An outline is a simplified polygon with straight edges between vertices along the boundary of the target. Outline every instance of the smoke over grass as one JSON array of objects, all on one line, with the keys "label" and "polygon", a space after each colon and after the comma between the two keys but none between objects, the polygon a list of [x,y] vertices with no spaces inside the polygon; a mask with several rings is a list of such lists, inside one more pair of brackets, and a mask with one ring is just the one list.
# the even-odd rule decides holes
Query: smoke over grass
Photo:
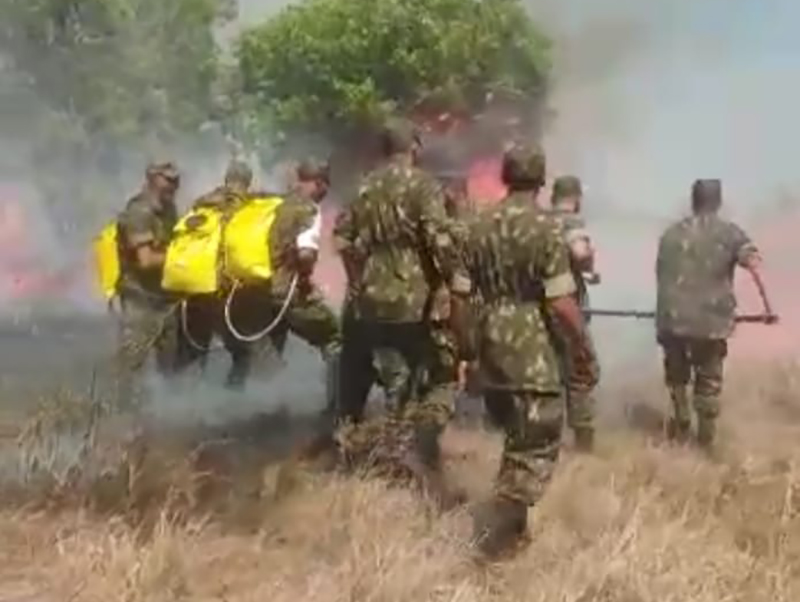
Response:
[{"label": "smoke over grass", "polygon": [[[584,208],[597,238],[604,281],[593,293],[594,306],[651,309],[655,302],[654,262],[658,236],[667,223],[688,212],[688,193],[694,178],[722,177],[725,196],[725,213],[745,226],[765,251],[768,277],[778,311],[787,318],[800,297],[796,284],[800,271],[786,265],[783,254],[797,252],[797,244],[774,227],[787,220],[800,221],[793,198],[800,183],[794,163],[794,148],[800,135],[800,122],[793,117],[800,98],[800,88],[793,73],[800,58],[800,45],[791,26],[800,16],[800,7],[788,0],[770,2],[705,0],[697,2],[606,0],[591,3],[578,0],[535,0],[528,5],[547,25],[556,42],[555,83],[551,100],[556,116],[545,138],[553,175],[572,171],[583,178],[588,189]],[[607,368],[623,365],[654,344],[652,324],[597,320],[593,328]],[[761,352],[769,352],[769,337],[782,336],[758,326],[743,330],[732,345],[757,343]],[[742,311],[761,310],[746,281],[740,287],[745,295]],[[793,339],[798,341],[796,324],[788,324]],[[783,245],[773,238],[782,235]]]},{"label": "smoke over grass", "polygon": [[[587,183],[586,214],[596,234],[604,282],[592,292],[595,306],[651,308],[655,298],[653,263],[657,238],[665,224],[686,211],[690,182],[697,177],[722,177],[725,185],[726,211],[745,225],[765,250],[769,280],[778,310],[785,316],[797,302],[798,267],[784,260],[797,250],[789,227],[778,232],[773,223],[796,218],[792,197],[797,183],[793,149],[800,125],[792,116],[800,98],[800,87],[791,75],[800,53],[791,28],[800,11],[788,0],[774,0],[767,5],[749,0],[734,3],[712,0],[689,3],[624,0],[530,0],[527,4],[555,40],[555,79],[550,102],[556,114],[545,135],[552,175],[574,171]],[[103,312],[102,302],[91,291],[87,249],[91,236],[120,209],[125,199],[139,187],[145,156],[131,152],[120,157],[121,167],[113,184],[93,181],[94,175],[79,169],[61,169],[56,184],[66,190],[91,191],[100,199],[86,205],[78,198],[55,206],[40,184],[54,174],[32,160],[30,144],[43,127],[43,99],[23,92],[19,78],[4,77],[0,81],[0,97],[8,110],[0,122],[2,260],[0,314],[30,306],[30,296],[14,297],[20,288],[34,292],[33,298],[63,309]],[[180,201],[183,208],[192,197],[218,182],[232,148],[223,135],[206,132],[202,142],[177,139],[160,154],[175,157],[184,175]],[[598,319],[593,326],[605,369],[613,370],[648,356],[657,365],[651,324]],[[228,44],[238,30],[261,20],[291,3],[284,1],[241,0],[237,19],[220,30],[222,44]],[[767,334],[779,331],[750,326],[734,341],[733,350],[765,344]],[[792,349],[800,331],[791,323],[783,331],[780,350]],[[320,268],[334,280],[342,277],[335,258],[325,257]],[[260,185],[270,187],[283,184],[275,174],[261,173]],[[13,238],[14,210],[23,217],[18,240]],[[757,301],[748,294],[743,309],[758,311]],[[57,286],[44,277],[55,273]],[[59,153],[66,164],[70,153]]]}]

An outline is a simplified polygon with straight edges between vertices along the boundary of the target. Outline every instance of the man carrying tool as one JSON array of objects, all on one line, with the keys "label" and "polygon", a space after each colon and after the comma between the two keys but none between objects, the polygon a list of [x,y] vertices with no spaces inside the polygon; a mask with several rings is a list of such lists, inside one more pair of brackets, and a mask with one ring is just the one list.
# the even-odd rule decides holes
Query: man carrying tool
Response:
[{"label": "man carrying tool", "polygon": [[[558,461],[564,417],[563,390],[591,391],[600,376],[594,351],[588,341],[582,313],[575,297],[576,288],[571,270],[568,250],[563,243],[560,226],[553,217],[537,208],[537,198],[545,179],[546,163],[544,152],[535,145],[516,145],[503,154],[502,180],[508,188],[508,195],[501,203],[481,213],[470,226],[466,246],[471,279],[482,300],[467,358],[478,361],[486,408],[493,421],[505,430],[505,443],[494,497],[476,517],[475,534],[483,551],[491,555],[513,550],[526,539],[529,508],[539,503],[552,477]],[[559,330],[570,343],[565,347],[571,355],[566,383],[560,366],[554,339],[547,325],[553,322],[559,323]]]},{"label": "man carrying tool", "polygon": [[711,449],[715,440],[716,420],[720,411],[719,397],[722,389],[724,361],[727,353],[727,340],[734,330],[736,301],[733,290],[733,278],[736,265],[747,269],[758,289],[763,303],[763,322],[771,324],[777,320],[769,303],[761,275],[761,258],[755,245],[740,227],[717,216],[722,203],[722,186],[719,179],[696,180],[692,189],[692,215],[670,226],[660,238],[656,267],[657,283],[657,302],[656,321],[657,339],[663,350],[666,382],[672,400],[673,412],[669,428],[671,437],[681,441],[687,440],[691,433],[691,419],[687,387],[693,377],[694,389],[693,405],[697,416],[697,441],[704,449]]},{"label": "man carrying tool", "polygon": [[177,218],[175,196],[180,184],[179,172],[173,163],[152,163],[147,167],[145,185],[140,193],[130,199],[118,219],[118,240],[121,274],[118,290],[122,314],[118,360],[119,373],[117,377],[119,403],[123,405],[133,403],[135,379],[142,369],[150,352],[154,348],[157,369],[163,375],[172,373],[175,369],[178,340],[178,323],[175,313],[176,300],[164,290],[161,285],[165,255]]},{"label": "man carrying tool", "polygon": [[[587,326],[591,317],[586,312],[589,306],[588,286],[599,283],[600,277],[595,271],[595,251],[581,212],[583,190],[581,181],[575,176],[568,175],[557,178],[553,186],[551,201],[551,214],[561,227],[562,237],[569,251],[570,268],[577,287],[575,298],[584,313]],[[576,447],[579,451],[590,452],[594,446],[594,398],[591,390],[574,390],[567,390],[566,407],[566,415],[567,423],[574,433]],[[563,370],[565,374],[569,373],[568,363],[570,355],[563,347],[568,344],[564,336],[560,336],[557,342]],[[587,331],[587,340],[591,345],[591,339]],[[558,324],[553,325],[558,331]]]}]

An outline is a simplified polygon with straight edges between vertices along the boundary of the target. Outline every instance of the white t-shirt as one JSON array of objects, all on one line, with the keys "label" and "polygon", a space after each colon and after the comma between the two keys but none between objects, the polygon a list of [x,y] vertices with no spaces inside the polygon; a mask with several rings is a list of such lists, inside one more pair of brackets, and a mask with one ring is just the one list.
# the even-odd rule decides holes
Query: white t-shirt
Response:
[{"label": "white t-shirt", "polygon": [[322,226],[322,221],[321,212],[317,210],[312,224],[310,227],[299,234],[296,240],[297,249],[308,249],[318,251],[320,247],[321,232]]}]

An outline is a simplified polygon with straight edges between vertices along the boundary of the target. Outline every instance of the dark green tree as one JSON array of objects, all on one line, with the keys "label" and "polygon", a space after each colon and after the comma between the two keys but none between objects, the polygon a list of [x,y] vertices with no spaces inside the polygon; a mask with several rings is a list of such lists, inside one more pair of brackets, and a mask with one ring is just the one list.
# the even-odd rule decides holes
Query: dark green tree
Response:
[{"label": "dark green tree", "polygon": [[93,220],[118,208],[122,169],[128,157],[139,163],[148,155],[156,155],[172,145],[195,136],[215,114],[215,90],[220,52],[215,36],[215,26],[231,17],[231,0],[1,0],[0,5],[0,64],[3,70],[3,96],[16,106],[0,115],[0,134],[25,140],[36,168],[35,181],[56,222],[67,230],[91,226]]},{"label": "dark green tree", "polygon": [[392,112],[441,111],[480,111],[490,92],[505,91],[532,99],[541,99],[546,90],[550,64],[550,43],[530,17],[519,0],[303,0],[240,36],[237,52],[245,101],[255,114],[250,123],[263,131],[274,131],[287,137],[309,132],[321,132],[334,137],[368,127]]},{"label": "dark green tree", "polygon": [[25,75],[25,82],[51,110],[64,113],[81,125],[89,136],[97,134],[128,143],[141,140],[145,136],[168,137],[197,129],[208,117],[211,110],[211,90],[216,74],[218,52],[213,29],[226,5],[214,0],[5,0],[0,5],[0,52],[13,69]]}]

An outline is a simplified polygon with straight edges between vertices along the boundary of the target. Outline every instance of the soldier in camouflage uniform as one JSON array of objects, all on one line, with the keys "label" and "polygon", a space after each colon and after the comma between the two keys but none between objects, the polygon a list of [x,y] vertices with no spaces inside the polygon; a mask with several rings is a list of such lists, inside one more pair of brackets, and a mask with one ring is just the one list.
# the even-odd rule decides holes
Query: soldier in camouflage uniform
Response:
[{"label": "soldier in camouflage uniform", "polygon": [[[319,205],[328,193],[330,182],[330,172],[328,163],[310,159],[300,163],[296,169],[296,181],[278,209],[270,234],[270,243],[274,274],[268,284],[249,286],[238,291],[233,306],[237,330],[256,332],[273,323],[283,307],[286,307],[283,317],[263,339],[255,343],[236,341],[233,383],[242,387],[247,377],[254,358],[274,350],[282,355],[289,331],[320,351],[327,365],[328,377],[328,405],[335,403],[336,379],[341,342],[341,330],[338,318],[326,303],[321,292],[311,279],[318,256],[321,232],[321,216]],[[294,294],[289,298],[291,283],[296,276],[297,282]]]},{"label": "soldier in camouflage uniform", "polygon": [[420,379],[432,351],[427,325],[431,295],[442,283],[448,288],[452,304],[451,319],[455,322],[461,317],[459,302],[469,292],[470,286],[448,224],[441,188],[433,178],[415,165],[421,143],[413,125],[395,119],[382,129],[380,140],[385,163],[365,176],[356,199],[339,214],[334,230],[335,242],[348,276],[348,297],[345,308],[346,323],[342,367],[348,377],[342,392],[343,407],[339,418],[359,421],[362,417],[367,395],[376,381],[384,388],[390,408],[402,414],[414,430],[407,461],[424,486],[433,486],[439,466],[439,436],[451,415],[452,403],[442,403],[430,398],[420,399]]},{"label": "soldier in camouflage uniform", "polygon": [[291,332],[319,350],[326,365],[327,375],[327,412],[333,412],[338,398],[338,376],[342,339],[341,326],[337,316],[326,302],[322,292],[312,279],[319,253],[322,228],[322,217],[320,205],[327,195],[330,187],[330,167],[328,162],[310,158],[300,162],[295,171],[296,181],[279,212],[272,230],[272,256],[276,266],[276,272],[273,278],[271,295],[273,307],[283,306],[290,282],[290,274],[296,274],[298,278],[297,290],[283,320],[272,334],[272,341],[279,353],[283,352],[287,335]]},{"label": "soldier in camouflage uniform", "polygon": [[[577,286],[576,299],[584,311],[589,308],[588,285],[600,282],[594,268],[594,251],[591,239],[580,212],[583,192],[580,180],[574,176],[561,176],[554,182],[551,201],[552,214],[562,227],[563,239],[569,250],[571,270]],[[574,433],[576,446],[580,451],[591,451],[594,444],[594,399],[591,390],[567,390],[566,413],[567,423]],[[562,368],[567,375],[569,354],[562,348],[566,343],[561,336],[559,354],[562,361]],[[590,318],[584,313],[584,318],[588,326]]]},{"label": "soldier in camouflage uniform", "polygon": [[749,271],[761,293],[766,317],[771,319],[773,315],[764,290],[760,272],[761,258],[755,245],[740,227],[718,216],[722,201],[721,181],[717,180],[698,180],[692,185],[692,215],[670,226],[660,238],[656,268],[657,280],[657,339],[663,349],[666,383],[672,400],[673,414],[670,424],[670,435],[681,440],[688,439],[691,431],[691,417],[687,387],[693,377],[694,391],[693,403],[697,418],[697,442],[708,450],[714,443],[716,419],[720,410],[719,398],[723,382],[723,366],[727,351],[727,340],[733,331],[736,302],[733,290],[734,269],[738,265]]},{"label": "soldier in camouflage uniform", "polygon": [[537,503],[553,473],[559,454],[564,415],[563,383],[555,343],[548,322],[555,320],[569,341],[570,362],[569,387],[592,388],[598,379],[598,366],[587,337],[581,312],[575,298],[576,286],[571,271],[569,252],[563,242],[558,222],[536,206],[536,198],[544,182],[545,158],[540,148],[516,145],[504,154],[502,175],[509,192],[507,197],[495,207],[482,211],[471,225],[466,244],[471,281],[483,300],[477,317],[473,350],[478,361],[487,413],[505,432],[504,452],[494,497],[476,517],[475,532],[483,552],[493,555],[509,550],[526,538],[528,507]]},{"label": "soldier in camouflage uniform", "polygon": [[178,322],[175,313],[176,299],[161,288],[161,283],[166,251],[177,219],[175,196],[180,184],[178,169],[171,163],[154,164],[147,166],[145,185],[140,193],[130,199],[118,218],[118,239],[121,275],[118,287],[122,315],[118,361],[119,373],[117,378],[119,402],[124,405],[134,402],[136,379],[142,369],[150,352],[154,348],[157,369],[163,375],[173,374],[175,368],[178,343]]},{"label": "soldier in camouflage uniform", "polygon": [[[215,332],[222,338],[232,358],[232,374],[229,374],[228,383],[236,382],[235,366],[242,360],[238,357],[240,347],[224,326],[222,315],[225,295],[229,287],[226,282],[222,292],[205,295],[194,295],[186,300],[186,315],[182,330],[180,345],[179,369],[183,370],[199,360],[204,368]],[[193,204],[193,208],[212,208],[221,211],[226,220],[251,197],[250,189],[253,179],[252,169],[242,161],[234,160],[228,165],[224,177],[224,183],[196,200]]]}]

